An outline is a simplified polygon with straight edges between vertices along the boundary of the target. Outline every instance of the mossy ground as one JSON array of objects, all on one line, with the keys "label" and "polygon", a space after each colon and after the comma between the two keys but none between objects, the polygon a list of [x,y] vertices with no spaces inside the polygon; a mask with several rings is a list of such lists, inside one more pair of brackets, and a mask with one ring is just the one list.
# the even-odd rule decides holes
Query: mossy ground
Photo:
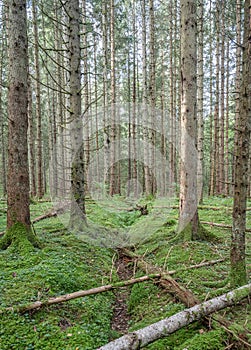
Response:
[{"label": "mossy ground", "polygon": [[[38,300],[44,300],[49,297],[94,287],[110,282],[111,270],[113,282],[117,279],[116,274],[112,268],[114,251],[105,247],[92,246],[85,242],[84,238],[73,235],[66,231],[58,218],[51,218],[35,223],[34,227],[43,249],[34,249],[22,255],[12,247],[0,253],[0,309],[22,305]],[[110,326],[114,294],[111,292],[74,300],[25,314],[10,312],[1,314],[0,331],[0,350],[56,349],[83,350],[94,349],[119,335],[111,331]],[[136,253],[144,256],[147,261],[168,270],[177,270],[207,260],[229,257],[229,251],[231,234],[230,230],[204,226],[218,238],[218,242],[184,242],[174,239],[178,216],[178,209],[162,208],[163,203],[154,206],[151,200],[148,201],[149,215],[141,217],[137,211],[117,210],[123,203],[118,197],[115,204],[116,210],[106,210],[106,204],[98,205],[93,202],[87,203],[87,213],[93,224],[115,231],[124,229],[143,238],[134,247]],[[199,323],[193,324],[164,339],[157,341],[146,348],[154,350],[170,349],[209,350],[224,349],[233,342],[238,342],[230,349],[241,349],[245,347],[233,334],[246,336],[245,340],[251,342],[251,306],[247,303],[221,312],[231,323],[232,336],[219,327],[208,331]],[[184,306],[151,282],[132,286],[128,306],[131,315],[130,330],[138,329],[183,310]],[[221,294],[231,289],[228,282],[229,268],[229,260],[209,267],[178,272],[174,278],[192,291],[202,301]],[[228,198],[204,199],[204,206],[199,210],[200,220],[230,224],[232,200]],[[51,209],[51,203],[35,203],[31,205],[32,219]],[[5,202],[0,201],[0,232],[5,229]],[[247,264],[249,275],[251,271],[251,255],[250,234],[247,234]],[[251,228],[251,211],[247,211],[247,225]],[[209,207],[219,207],[221,210],[214,210]],[[144,275],[139,270],[136,275]],[[145,235],[147,229],[150,233]],[[251,208],[251,202],[247,205]]]}]

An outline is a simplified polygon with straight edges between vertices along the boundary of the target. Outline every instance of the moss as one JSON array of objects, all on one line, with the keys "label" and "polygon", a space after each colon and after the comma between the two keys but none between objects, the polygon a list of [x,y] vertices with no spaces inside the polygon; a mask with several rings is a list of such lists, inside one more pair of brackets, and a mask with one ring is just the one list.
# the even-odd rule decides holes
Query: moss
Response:
[{"label": "moss", "polygon": [[198,228],[196,235],[193,234],[192,229],[192,223],[188,223],[185,228],[174,237],[173,241],[190,241],[194,240],[201,241],[205,241],[215,243],[221,242],[220,241],[219,237],[218,237],[211,232],[208,231],[204,226],[199,223]]},{"label": "moss", "polygon": [[236,263],[231,265],[230,272],[230,283],[232,288],[239,287],[246,284],[247,283],[247,279],[246,266],[245,261],[240,261],[242,262],[236,262]]},{"label": "moss", "polygon": [[36,248],[40,248],[40,245],[38,239],[32,231],[28,229],[27,228],[24,224],[17,222],[9,229],[7,231],[3,238],[1,239],[0,244],[0,249],[3,250],[7,249],[9,246],[15,251],[25,254],[31,251],[36,247]]},{"label": "moss", "polygon": [[200,334],[196,334],[195,336],[184,342],[181,346],[177,347],[175,347],[175,350],[184,350],[182,349],[196,350],[200,349],[201,350],[223,350],[225,349],[225,345],[223,344],[223,340],[228,338],[225,332],[221,329],[217,329],[209,332],[204,332],[206,331],[201,330]]}]

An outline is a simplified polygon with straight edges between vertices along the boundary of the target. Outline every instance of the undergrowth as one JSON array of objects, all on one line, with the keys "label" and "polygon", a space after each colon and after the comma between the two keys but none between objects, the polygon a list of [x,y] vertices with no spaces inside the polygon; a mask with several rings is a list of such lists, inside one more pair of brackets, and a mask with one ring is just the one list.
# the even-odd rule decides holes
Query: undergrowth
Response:
[{"label": "undergrowth", "polygon": [[[84,235],[74,235],[68,232],[58,218],[50,218],[34,224],[34,228],[43,249],[34,249],[21,256],[13,246],[4,251],[0,251],[0,310],[1,314],[0,331],[0,350],[78,350],[93,350],[119,335],[110,328],[114,298],[114,294],[109,292],[77,299],[24,314],[20,314],[13,311],[3,311],[7,307],[15,307],[51,297],[99,286],[117,280],[116,271],[112,268],[114,251],[105,247],[90,245]],[[189,289],[202,301],[229,291],[229,252],[231,231],[211,226],[205,226],[207,230],[218,238],[217,242],[174,241],[178,219],[177,200],[173,209],[164,200],[156,202],[153,198],[142,200],[139,204],[148,206],[149,214],[141,216],[139,210],[130,210],[135,204],[116,197],[115,201],[109,201],[103,203],[87,202],[87,214],[89,221],[89,235],[96,233],[95,228],[101,230],[105,240],[106,232],[113,232],[109,239],[115,238],[117,231],[125,232],[134,238],[134,252],[144,257],[146,261],[167,271],[178,270],[174,277],[177,282]],[[222,350],[228,347],[232,349],[245,349],[244,343],[237,338],[241,337],[247,342],[251,342],[251,312],[249,303],[244,303],[220,313],[231,323],[228,332],[213,321],[210,331],[198,322],[180,330],[150,345],[146,349],[157,350]],[[130,296],[128,300],[128,309],[131,316],[129,331],[139,329],[183,310],[184,306],[151,281],[133,285],[130,289]],[[228,198],[211,198],[205,200],[199,211],[200,220],[231,224],[231,212],[232,200]],[[50,202],[38,203],[34,201],[31,205],[32,219],[52,209]],[[223,262],[202,268],[184,270],[190,266],[201,262],[222,258],[227,259]],[[0,232],[5,230],[6,210],[6,202],[0,201]],[[250,234],[247,234],[247,261],[248,273],[251,269]],[[251,211],[247,211],[247,226],[251,227]],[[137,277],[146,273],[138,270]],[[250,200],[247,206],[251,207]]]}]

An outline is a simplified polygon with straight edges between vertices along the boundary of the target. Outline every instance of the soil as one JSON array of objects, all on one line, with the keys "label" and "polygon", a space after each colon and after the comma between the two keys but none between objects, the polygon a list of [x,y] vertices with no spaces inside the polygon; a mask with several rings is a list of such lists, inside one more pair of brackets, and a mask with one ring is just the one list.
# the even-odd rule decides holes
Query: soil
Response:
[{"label": "soil", "polygon": [[[130,316],[128,313],[127,305],[127,301],[129,297],[129,287],[121,287],[116,293],[116,298],[113,311],[112,325],[112,329],[122,334],[126,334],[128,332]],[[118,249],[118,257],[115,264],[117,271],[118,276],[121,281],[130,279],[133,274],[133,270],[130,264],[131,260],[127,257]]]}]

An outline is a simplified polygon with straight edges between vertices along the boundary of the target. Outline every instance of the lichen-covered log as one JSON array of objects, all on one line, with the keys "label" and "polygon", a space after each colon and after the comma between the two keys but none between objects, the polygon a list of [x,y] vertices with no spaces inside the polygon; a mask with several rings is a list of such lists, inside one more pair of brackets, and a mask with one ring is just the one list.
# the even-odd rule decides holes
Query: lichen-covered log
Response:
[{"label": "lichen-covered log", "polygon": [[127,334],[97,349],[98,350],[133,350],[140,349],[153,342],[169,335],[195,321],[199,320],[208,315],[233,305],[251,294],[251,284],[248,284],[225,294],[202,303],[180,312],[168,318],[162,320],[132,333]]}]

